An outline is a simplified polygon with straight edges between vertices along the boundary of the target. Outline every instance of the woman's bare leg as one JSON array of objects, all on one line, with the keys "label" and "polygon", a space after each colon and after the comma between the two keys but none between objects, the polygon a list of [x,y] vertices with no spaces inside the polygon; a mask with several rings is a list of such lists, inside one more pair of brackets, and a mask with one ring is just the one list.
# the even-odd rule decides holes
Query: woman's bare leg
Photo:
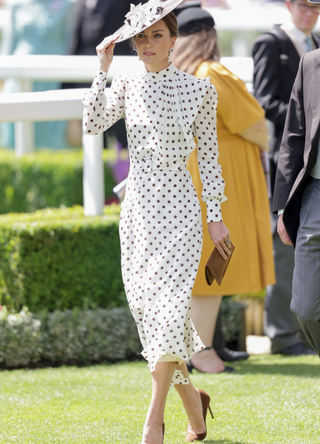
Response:
[{"label": "woman's bare leg", "polygon": [[[204,345],[211,348],[213,339],[216,322],[221,303],[222,296],[192,296],[191,317],[195,327]],[[192,360],[193,365],[198,369],[206,373],[217,373],[223,371],[225,368],[223,361],[219,358],[214,349],[202,351],[193,355]]]},{"label": "woman's bare leg", "polygon": [[187,414],[189,422],[192,428],[195,433],[203,433],[205,430],[205,425],[203,417],[202,405],[201,400],[200,394],[195,388],[192,384],[189,377],[187,368],[185,363],[184,363],[177,367],[177,369],[182,371],[184,377],[189,379],[189,385],[175,385],[175,389],[176,389],[180,396]]},{"label": "woman's bare leg", "polygon": [[157,362],[155,369],[151,374],[152,376],[152,396],[143,432],[142,444],[162,444],[163,435],[162,432],[162,425],[164,421],[164,413],[166,401],[172,378],[178,362]]}]

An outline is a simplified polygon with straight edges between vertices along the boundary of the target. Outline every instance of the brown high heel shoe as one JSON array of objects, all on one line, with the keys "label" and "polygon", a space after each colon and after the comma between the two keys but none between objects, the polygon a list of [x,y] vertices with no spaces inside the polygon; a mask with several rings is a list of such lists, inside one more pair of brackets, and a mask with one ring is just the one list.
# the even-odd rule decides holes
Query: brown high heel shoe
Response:
[{"label": "brown high heel shoe", "polygon": [[[200,389],[197,390],[200,394],[202,405],[204,422],[206,427],[206,419],[208,408],[209,410],[213,420],[214,417],[210,406],[210,397],[207,393]],[[207,427],[205,431],[206,432],[196,434],[192,429],[191,425],[189,424],[188,424],[186,440],[186,442],[201,441],[205,439],[207,434]]]}]

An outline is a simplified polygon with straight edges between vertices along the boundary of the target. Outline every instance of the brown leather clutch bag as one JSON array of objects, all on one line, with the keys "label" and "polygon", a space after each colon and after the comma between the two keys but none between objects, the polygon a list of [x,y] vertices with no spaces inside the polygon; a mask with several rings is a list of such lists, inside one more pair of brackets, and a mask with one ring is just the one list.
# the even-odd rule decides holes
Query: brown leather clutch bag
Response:
[{"label": "brown leather clutch bag", "polygon": [[235,247],[231,242],[229,245],[229,249],[231,249],[231,254],[226,261],[222,257],[215,247],[209,258],[205,267],[205,271],[206,281],[208,285],[212,285],[212,284],[215,279],[220,286],[234,251]]}]

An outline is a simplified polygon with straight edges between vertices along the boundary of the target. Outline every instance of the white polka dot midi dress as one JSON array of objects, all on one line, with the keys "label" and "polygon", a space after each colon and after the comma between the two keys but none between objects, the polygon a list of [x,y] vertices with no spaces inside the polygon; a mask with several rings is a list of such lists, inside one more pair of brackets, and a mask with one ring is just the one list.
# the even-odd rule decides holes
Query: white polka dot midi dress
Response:
[{"label": "white polka dot midi dress", "polygon": [[[86,134],[100,134],[121,118],[125,118],[130,158],[130,168],[125,197],[121,207],[120,228],[122,275],[129,306],[136,322],[143,347],[142,354],[148,362],[151,372],[158,361],[175,361],[182,362],[204,347],[190,319],[191,293],[196,276],[202,248],[202,228],[200,207],[190,174],[186,169],[188,158],[198,142],[198,163],[203,186],[202,199],[207,203],[208,221],[221,221],[221,203],[226,200],[224,194],[224,184],[218,159],[218,150],[216,134],[217,93],[209,79],[198,79],[180,71],[171,64],[168,68],[157,73],[146,72],[138,75],[118,75],[113,81],[108,95],[105,89],[107,74],[102,72],[97,73],[90,91],[83,100],[85,106],[83,123]],[[172,384],[187,383],[181,372],[176,370]]]}]

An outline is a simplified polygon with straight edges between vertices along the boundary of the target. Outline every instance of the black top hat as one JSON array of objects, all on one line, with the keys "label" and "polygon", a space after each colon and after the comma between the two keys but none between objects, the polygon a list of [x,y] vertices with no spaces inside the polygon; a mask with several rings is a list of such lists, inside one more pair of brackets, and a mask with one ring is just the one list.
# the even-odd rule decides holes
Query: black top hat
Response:
[{"label": "black top hat", "polygon": [[195,33],[200,31],[205,28],[214,28],[215,22],[211,14],[205,10],[200,7],[187,7],[177,14],[178,27],[180,35],[186,35]]},{"label": "black top hat", "polygon": [[182,11],[188,8],[192,8],[196,7],[201,8],[201,1],[185,1],[179,5],[173,12],[176,16]]}]

